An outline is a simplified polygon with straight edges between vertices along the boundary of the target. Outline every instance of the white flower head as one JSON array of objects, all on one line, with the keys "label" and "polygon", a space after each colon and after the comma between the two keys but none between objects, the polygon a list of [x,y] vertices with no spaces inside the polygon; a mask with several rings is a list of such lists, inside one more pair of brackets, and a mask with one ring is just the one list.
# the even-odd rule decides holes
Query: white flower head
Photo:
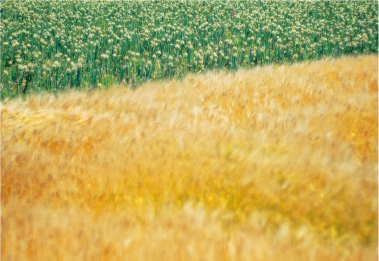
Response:
[{"label": "white flower head", "polygon": [[52,66],[54,68],[59,68],[60,66],[60,65],[58,61],[55,61]]}]

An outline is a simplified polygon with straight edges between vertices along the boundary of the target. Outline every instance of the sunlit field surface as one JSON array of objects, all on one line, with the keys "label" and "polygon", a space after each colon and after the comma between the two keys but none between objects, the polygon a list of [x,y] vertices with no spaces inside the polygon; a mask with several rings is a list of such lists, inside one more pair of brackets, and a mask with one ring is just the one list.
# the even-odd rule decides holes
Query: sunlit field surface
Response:
[{"label": "sunlit field surface", "polygon": [[49,94],[1,102],[1,260],[377,260],[378,230],[378,56],[372,55],[318,61],[277,67],[270,66],[238,71],[232,74],[225,72],[209,72],[203,75],[189,75],[182,81],[169,81],[158,83],[146,83],[134,90],[115,86],[107,91],[65,92],[55,96]]}]

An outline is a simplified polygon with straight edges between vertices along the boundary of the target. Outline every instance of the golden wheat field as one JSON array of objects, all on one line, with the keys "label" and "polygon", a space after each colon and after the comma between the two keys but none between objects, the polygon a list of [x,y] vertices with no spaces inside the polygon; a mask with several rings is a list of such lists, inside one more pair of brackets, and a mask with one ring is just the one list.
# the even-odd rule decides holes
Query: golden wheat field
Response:
[{"label": "golden wheat field", "polygon": [[234,72],[212,72],[202,75],[191,75],[182,80],[146,84],[134,90],[117,86],[108,90],[68,92],[57,95],[33,95],[23,100],[4,100],[1,105],[1,260],[377,260],[378,248],[378,55],[371,55],[314,61],[285,66],[270,66]]}]

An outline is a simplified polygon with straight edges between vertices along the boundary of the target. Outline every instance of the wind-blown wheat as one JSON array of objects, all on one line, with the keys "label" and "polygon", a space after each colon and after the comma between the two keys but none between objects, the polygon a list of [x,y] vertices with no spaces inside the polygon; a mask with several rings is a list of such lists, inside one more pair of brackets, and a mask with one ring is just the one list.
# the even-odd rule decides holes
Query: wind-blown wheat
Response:
[{"label": "wind-blown wheat", "polygon": [[57,95],[30,96],[27,100],[4,101],[1,105],[1,181],[2,225],[1,256],[3,260],[94,260],[274,260],[376,260],[378,239],[378,181],[378,57],[374,55],[297,64],[287,67],[260,67],[231,74],[226,72],[210,73],[200,76],[189,75],[185,80],[146,84],[137,89],[112,88],[108,91],[70,92]]}]

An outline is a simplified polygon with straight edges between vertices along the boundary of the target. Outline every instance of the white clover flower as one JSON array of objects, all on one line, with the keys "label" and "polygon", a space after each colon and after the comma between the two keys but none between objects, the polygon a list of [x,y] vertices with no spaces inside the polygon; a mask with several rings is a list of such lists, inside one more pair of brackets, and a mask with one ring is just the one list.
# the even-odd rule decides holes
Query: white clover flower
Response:
[{"label": "white clover flower", "polygon": [[27,68],[28,67],[21,64],[19,66],[18,64],[18,69],[22,71],[26,70]]},{"label": "white clover flower", "polygon": [[101,58],[106,59],[108,59],[108,54],[101,54]]},{"label": "white clover flower", "polygon": [[55,61],[52,66],[54,68],[59,68],[60,66],[60,65],[58,61]]},{"label": "white clover flower", "polygon": [[224,42],[227,44],[232,45],[232,40],[228,39],[227,38]]},{"label": "white clover flower", "polygon": [[14,47],[19,45],[18,41],[16,40],[12,40],[12,46]]}]

